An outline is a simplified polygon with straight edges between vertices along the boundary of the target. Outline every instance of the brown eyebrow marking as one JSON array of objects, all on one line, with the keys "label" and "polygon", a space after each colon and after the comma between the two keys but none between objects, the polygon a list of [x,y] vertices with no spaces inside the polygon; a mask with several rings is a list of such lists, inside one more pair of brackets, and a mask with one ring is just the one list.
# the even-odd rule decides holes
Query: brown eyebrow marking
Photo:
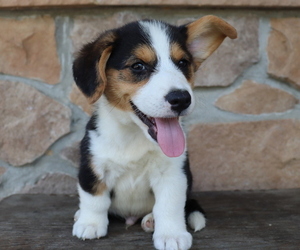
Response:
[{"label": "brown eyebrow marking", "polygon": [[156,63],[157,59],[156,53],[155,52],[152,47],[148,46],[150,45],[142,44],[144,45],[140,45],[135,49],[134,49],[132,53],[136,60],[137,59],[138,59],[150,65],[154,65]]},{"label": "brown eyebrow marking", "polygon": [[[185,52],[179,44],[174,42],[174,43],[171,44],[170,52],[171,58],[175,64],[181,60],[184,59],[191,62],[191,59],[188,53],[186,52]],[[195,68],[192,62],[185,73],[185,76],[192,87],[194,86],[195,74]]]},{"label": "brown eyebrow marking", "polygon": [[188,61],[189,57],[186,53],[181,47],[178,43],[172,43],[171,45],[170,54],[171,52],[171,57],[174,61],[178,61],[182,59],[187,59]]}]

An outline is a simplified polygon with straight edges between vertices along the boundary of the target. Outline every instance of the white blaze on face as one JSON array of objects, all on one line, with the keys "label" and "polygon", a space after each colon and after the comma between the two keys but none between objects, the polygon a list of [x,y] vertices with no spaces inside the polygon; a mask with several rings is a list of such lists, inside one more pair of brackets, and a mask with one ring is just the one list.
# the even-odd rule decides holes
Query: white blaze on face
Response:
[{"label": "white blaze on face", "polygon": [[140,23],[142,28],[148,36],[152,47],[156,54],[158,62],[157,63],[156,70],[150,78],[147,84],[140,89],[133,98],[132,100],[137,107],[146,115],[155,119],[157,131],[157,141],[163,152],[170,157],[179,157],[185,150],[185,137],[180,124],[179,123],[178,115],[171,109],[171,104],[165,100],[165,96],[172,91],[177,90],[188,91],[192,97],[192,103],[188,109],[183,112],[184,115],[190,113],[194,105],[192,91],[188,82],[184,75],[176,66],[173,62],[170,55],[171,49],[167,26],[160,22],[153,21],[149,22],[145,21]]}]

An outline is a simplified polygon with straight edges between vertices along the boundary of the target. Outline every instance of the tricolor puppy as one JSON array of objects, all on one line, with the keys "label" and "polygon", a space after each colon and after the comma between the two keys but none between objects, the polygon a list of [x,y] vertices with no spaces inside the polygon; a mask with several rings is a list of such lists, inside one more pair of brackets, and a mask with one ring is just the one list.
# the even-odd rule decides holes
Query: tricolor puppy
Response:
[{"label": "tricolor puppy", "polygon": [[80,208],[75,215],[73,234],[82,239],[100,238],[106,235],[109,222],[108,213],[123,217],[128,225],[133,224],[142,217],[142,228],[148,232],[154,232],[153,237],[155,249],[189,249],[192,244],[192,237],[186,227],[186,221],[193,230],[197,231],[205,227],[205,219],[198,203],[188,197],[193,183],[186,151],[185,135],[180,124],[180,117],[190,114],[195,103],[192,91],[195,72],[204,60],[221,44],[225,37],[236,38],[236,30],[226,22],[214,16],[206,16],[186,25],[177,27],[159,21],[149,20],[134,22],[117,29],[106,31],[94,41],[84,46],[74,61],[73,70],[76,83],[90,103],[95,103],[95,111],[87,125],[86,132],[81,144],[81,163],[79,173]]}]

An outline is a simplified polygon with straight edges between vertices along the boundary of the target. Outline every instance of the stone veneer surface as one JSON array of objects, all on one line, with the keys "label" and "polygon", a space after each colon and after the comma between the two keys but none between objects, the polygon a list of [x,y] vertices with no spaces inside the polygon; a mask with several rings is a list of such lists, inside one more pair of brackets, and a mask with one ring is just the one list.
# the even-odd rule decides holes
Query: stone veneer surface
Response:
[{"label": "stone veneer surface", "polygon": [[44,95],[32,87],[20,82],[0,81],[0,112],[1,116],[0,123],[0,136],[1,140],[0,147],[0,158],[15,166],[19,166],[33,161],[45,153],[49,146],[59,138],[70,131],[70,122],[71,112],[68,108],[49,97]]},{"label": "stone veneer surface", "polygon": [[60,62],[58,57],[55,36],[55,24],[53,18],[49,16],[42,16],[38,17],[28,17],[16,19],[4,18],[0,18],[0,72],[4,74],[19,76],[40,80],[50,84],[57,84],[60,80],[60,75],[61,69]]},{"label": "stone veneer surface", "polygon": [[281,80],[286,81],[291,84],[300,89],[300,72],[299,68],[300,60],[300,38],[299,34],[300,26],[300,18],[272,18],[271,21],[271,31],[268,42],[268,52],[269,62],[268,73],[272,76]]},{"label": "stone veneer surface", "polygon": [[215,190],[267,189],[294,188],[299,187],[300,179],[300,156],[299,152],[300,132],[300,121],[294,120],[265,120],[267,121],[226,123],[228,124],[199,124],[192,127],[188,139],[189,153],[194,180],[194,190],[198,191]]},{"label": "stone veneer surface", "polygon": [[[64,1],[0,1],[0,6],[20,6],[19,12],[3,10],[0,15],[0,48],[2,55],[0,59],[0,161],[1,198],[17,192],[44,192],[49,193],[74,192],[78,163],[78,142],[82,139],[85,124],[92,109],[83,96],[75,86],[72,78],[71,65],[74,55],[84,43],[91,41],[101,32],[141,18],[153,18],[162,19],[174,24],[182,24],[207,14],[214,14],[222,17],[237,28],[239,34],[236,40],[227,39],[214,55],[205,62],[197,73],[195,93],[196,99],[196,112],[186,119],[186,128],[189,132],[189,147],[191,158],[191,166],[195,179],[195,190],[216,190],[300,187],[299,180],[299,116],[300,82],[297,71],[299,67],[297,28],[300,21],[296,11],[273,9],[264,11],[236,9],[211,9],[182,7],[183,1],[172,1],[175,8],[133,8],[129,7],[107,8],[82,8],[107,3],[107,1],[68,0]],[[250,6],[296,6],[294,1],[227,1],[184,1],[191,6],[204,4],[228,4]],[[71,11],[45,8],[23,11],[21,6],[57,6],[62,3],[66,7],[82,6]],[[150,5],[162,3],[169,5],[171,1],[146,1]],[[120,1],[110,1],[111,6],[117,6]],[[129,5],[140,3],[127,1]],[[193,130],[188,128],[193,123]]]},{"label": "stone veneer surface", "polygon": [[228,111],[235,113],[242,114],[260,114],[267,113],[284,112],[288,110],[293,109],[299,101],[292,95],[282,90],[271,87],[269,85],[256,83],[250,80],[245,80],[239,88],[235,89],[235,91],[229,94],[221,96],[216,102],[215,106],[223,110]]},{"label": "stone veneer surface", "polygon": [[257,17],[247,16],[240,17],[228,18],[225,20],[235,27],[238,34],[238,38],[234,40],[227,38],[225,40],[221,45],[201,66],[196,75],[195,86],[203,86],[207,87],[218,86],[229,86],[243,73],[245,69],[258,62],[259,58],[258,47],[259,49],[258,38],[258,31],[259,21]]}]

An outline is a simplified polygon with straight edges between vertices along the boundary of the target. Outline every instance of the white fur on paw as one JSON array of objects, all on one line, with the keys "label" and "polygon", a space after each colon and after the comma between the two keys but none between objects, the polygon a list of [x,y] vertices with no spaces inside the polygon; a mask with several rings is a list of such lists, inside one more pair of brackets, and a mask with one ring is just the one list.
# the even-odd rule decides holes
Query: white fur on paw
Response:
[{"label": "white fur on paw", "polygon": [[198,231],[204,228],[206,224],[206,220],[204,216],[201,212],[197,211],[193,212],[188,216],[188,223],[192,230],[193,228],[194,232]]},{"label": "white fur on paw", "polygon": [[141,225],[142,229],[146,232],[154,232],[154,221],[153,214],[151,213],[147,214],[149,215],[144,216],[144,218],[142,220]]},{"label": "white fur on paw", "polygon": [[74,221],[77,221],[80,215],[80,210],[77,210],[77,211],[74,216]]},{"label": "white fur on paw", "polygon": [[100,238],[106,235],[107,233],[108,220],[106,219],[102,220],[96,219],[92,221],[88,222],[83,220],[79,217],[77,221],[74,223],[73,230],[73,236],[77,236],[79,238],[84,240],[87,239],[93,239]]},{"label": "white fur on paw", "polygon": [[154,233],[153,238],[155,248],[159,250],[187,250],[191,248],[192,244],[192,237],[190,233],[186,232],[181,232],[183,233],[179,233],[173,234],[171,235],[167,233],[165,234],[160,234]]}]

